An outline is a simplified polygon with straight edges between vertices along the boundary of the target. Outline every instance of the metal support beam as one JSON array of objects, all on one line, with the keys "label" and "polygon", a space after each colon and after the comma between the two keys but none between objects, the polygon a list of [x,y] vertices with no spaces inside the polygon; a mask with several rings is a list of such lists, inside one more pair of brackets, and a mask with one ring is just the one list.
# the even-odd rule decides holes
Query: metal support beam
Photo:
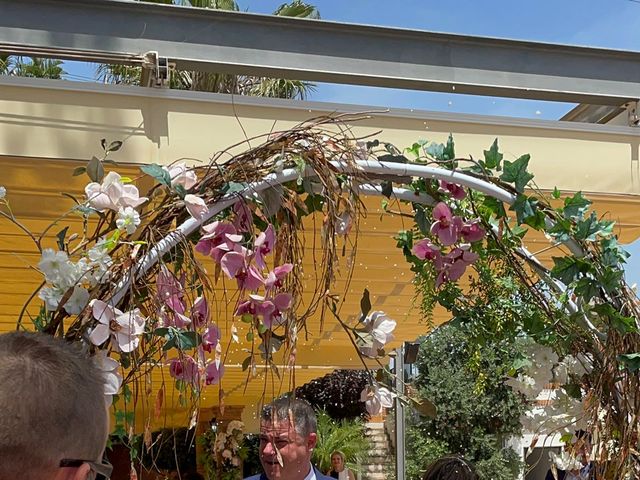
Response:
[{"label": "metal support beam", "polygon": [[[395,399],[395,424],[396,446],[396,464],[395,466],[396,480],[405,480],[405,469],[406,471],[405,460],[406,451],[405,444],[405,407],[397,396]],[[399,395],[404,395],[404,347],[402,346],[396,349],[396,354],[394,358],[395,390]]]},{"label": "metal support beam", "polygon": [[32,52],[37,55],[98,61],[141,64],[144,52],[153,51],[175,63],[178,69],[261,75],[307,80],[412,89],[611,105],[620,105],[640,98],[640,53],[478,37],[270,16],[117,0],[0,0],[0,52]]}]

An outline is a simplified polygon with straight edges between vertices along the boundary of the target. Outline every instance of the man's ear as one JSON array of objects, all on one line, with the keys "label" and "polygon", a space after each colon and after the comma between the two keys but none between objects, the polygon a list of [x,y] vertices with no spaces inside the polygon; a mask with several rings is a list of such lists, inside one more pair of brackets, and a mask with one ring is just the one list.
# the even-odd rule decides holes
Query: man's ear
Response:
[{"label": "man's ear", "polygon": [[317,443],[317,434],[314,432],[313,432],[309,434],[307,442],[308,448],[309,450],[313,450],[315,447]]},{"label": "man's ear", "polygon": [[90,467],[86,463],[77,468],[62,468],[58,469],[55,480],[86,480],[90,472]]}]

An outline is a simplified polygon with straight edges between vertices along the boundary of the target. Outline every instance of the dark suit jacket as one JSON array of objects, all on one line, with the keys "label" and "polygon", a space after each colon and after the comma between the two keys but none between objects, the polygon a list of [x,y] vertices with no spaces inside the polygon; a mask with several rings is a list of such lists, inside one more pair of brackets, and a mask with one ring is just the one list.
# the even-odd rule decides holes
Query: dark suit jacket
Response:
[{"label": "dark suit jacket", "polygon": [[[313,467],[315,472],[316,480],[335,480],[331,477],[322,474],[315,466]],[[262,474],[255,475],[253,476],[247,477],[243,480],[268,480],[265,474],[263,472]]]}]

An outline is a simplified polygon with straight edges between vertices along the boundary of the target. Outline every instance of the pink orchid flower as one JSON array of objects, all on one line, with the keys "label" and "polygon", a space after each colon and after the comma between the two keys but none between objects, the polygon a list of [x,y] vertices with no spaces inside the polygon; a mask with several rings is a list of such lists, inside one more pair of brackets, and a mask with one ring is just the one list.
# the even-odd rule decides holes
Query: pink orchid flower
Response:
[{"label": "pink orchid flower", "polygon": [[261,233],[256,239],[254,244],[255,252],[255,263],[262,269],[266,268],[266,264],[264,258],[267,255],[272,252],[275,246],[275,232],[273,226],[270,224],[265,231]]},{"label": "pink orchid flower", "polygon": [[439,202],[434,208],[432,214],[435,221],[431,226],[431,232],[433,235],[437,235],[443,245],[447,246],[452,245],[458,240],[458,235],[462,225],[462,220],[460,217],[454,216],[448,206],[444,202]]},{"label": "pink orchid flower", "polygon": [[293,270],[293,265],[289,263],[279,266],[275,267],[273,271],[269,272],[265,281],[265,285],[268,291],[275,288],[281,288],[283,285],[283,279]]},{"label": "pink orchid flower", "polygon": [[246,254],[234,251],[226,253],[222,258],[220,264],[223,272],[230,278],[236,278],[239,289],[254,291],[264,284],[264,279],[258,269],[253,265],[248,264],[248,258]]},{"label": "pink orchid flower", "polygon": [[443,193],[447,193],[451,195],[455,199],[459,200],[464,199],[466,195],[464,187],[454,183],[450,183],[440,179],[440,184],[439,191]]},{"label": "pink orchid flower", "polygon": [[412,249],[412,253],[417,257],[422,260],[434,260],[437,256],[441,254],[439,247],[433,244],[430,240],[425,238],[415,243]]},{"label": "pink orchid flower", "polygon": [[191,314],[190,316],[193,323],[196,328],[208,323],[210,315],[209,306],[207,301],[205,297],[199,296],[195,300],[191,309]]},{"label": "pink orchid flower", "polygon": [[213,324],[206,328],[202,335],[202,347],[204,351],[211,352],[216,348],[219,342],[220,338],[220,331],[217,325]]},{"label": "pink orchid flower", "polygon": [[485,231],[482,227],[479,220],[475,220],[470,222],[465,223],[461,229],[461,234],[465,241],[470,243],[479,241],[483,239],[485,235]]},{"label": "pink orchid flower", "polygon": [[235,214],[235,218],[233,224],[238,231],[243,232],[247,232],[250,230],[252,223],[252,212],[244,201],[239,201],[234,204],[233,209]]},{"label": "pink orchid flower", "polygon": [[224,365],[218,360],[214,360],[206,366],[205,371],[205,381],[206,385],[214,385],[219,383],[221,379],[224,374]]},{"label": "pink orchid flower", "polygon": [[436,281],[436,288],[449,281],[455,281],[462,277],[467,267],[476,261],[479,257],[476,253],[472,252],[469,245],[462,245],[454,249],[447,255],[438,259],[434,262],[438,275]]},{"label": "pink orchid flower", "polygon": [[204,234],[194,249],[199,252],[207,256],[211,255],[214,260],[219,263],[224,254],[235,249],[237,243],[242,240],[242,236],[236,233],[236,229],[232,224],[224,222],[217,221],[202,227]]},{"label": "pink orchid flower", "polygon": [[139,344],[139,337],[144,331],[146,320],[140,313],[140,309],[135,309],[124,313],[118,309],[100,300],[95,299],[90,302],[93,316],[99,323],[94,327],[89,336],[90,341],[95,345],[101,345],[111,337],[115,347],[120,351],[128,353],[136,349]]},{"label": "pink orchid flower", "polygon": [[181,298],[177,296],[172,296],[164,300],[164,306],[161,308],[160,315],[165,326],[173,326],[177,328],[184,328],[191,324],[191,319],[184,315],[186,307]]},{"label": "pink orchid flower", "polygon": [[200,370],[196,360],[189,356],[185,356],[182,358],[174,358],[169,361],[169,372],[172,378],[190,383],[197,386],[200,382]]},{"label": "pink orchid flower", "polygon": [[182,282],[177,279],[169,270],[165,265],[161,265],[157,276],[156,283],[157,293],[163,303],[167,299],[175,296],[181,298],[183,295],[184,288]]}]

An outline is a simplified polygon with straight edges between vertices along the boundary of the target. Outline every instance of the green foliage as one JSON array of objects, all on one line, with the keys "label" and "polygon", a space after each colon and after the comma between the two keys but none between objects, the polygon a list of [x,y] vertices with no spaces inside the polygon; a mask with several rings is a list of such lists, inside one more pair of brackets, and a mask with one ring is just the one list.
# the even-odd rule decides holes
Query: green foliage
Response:
[{"label": "green foliage", "polygon": [[439,328],[424,340],[417,363],[419,373],[416,383],[419,395],[436,403],[438,411],[435,419],[418,418],[413,425],[408,440],[408,470],[413,478],[417,478],[430,462],[445,453],[458,453],[478,464],[482,479],[514,479],[512,472],[518,469],[519,465],[513,452],[500,448],[503,436],[520,434],[521,428],[519,419],[524,407],[521,399],[501,382],[518,354],[513,340],[486,341],[483,345],[469,340],[475,335],[474,327],[455,321]]},{"label": "green foliage", "polygon": [[342,451],[346,458],[346,464],[349,469],[357,471],[358,465],[364,458],[367,454],[370,448],[370,443],[365,435],[364,422],[360,419],[353,420],[345,419],[338,421],[333,420],[326,412],[320,411],[317,416],[318,422],[318,444],[313,452],[312,463],[322,472],[327,472],[330,468],[330,457],[332,452],[336,450]]}]

